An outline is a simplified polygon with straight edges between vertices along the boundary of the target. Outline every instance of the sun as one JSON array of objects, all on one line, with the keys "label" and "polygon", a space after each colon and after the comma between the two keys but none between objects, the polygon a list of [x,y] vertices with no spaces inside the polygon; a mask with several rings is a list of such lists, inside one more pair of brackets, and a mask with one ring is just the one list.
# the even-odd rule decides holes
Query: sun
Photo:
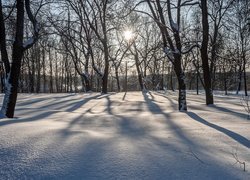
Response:
[{"label": "sun", "polygon": [[126,30],[126,32],[125,30],[123,34],[125,39],[127,40],[131,40],[132,39],[134,35],[132,31],[133,30]]}]

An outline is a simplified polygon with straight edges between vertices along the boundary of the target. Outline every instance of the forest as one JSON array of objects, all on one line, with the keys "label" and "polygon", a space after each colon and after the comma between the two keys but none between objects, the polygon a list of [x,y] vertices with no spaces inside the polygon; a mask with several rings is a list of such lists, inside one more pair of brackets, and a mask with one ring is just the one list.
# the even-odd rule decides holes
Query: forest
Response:
[{"label": "forest", "polygon": [[179,110],[186,110],[186,90],[196,90],[198,95],[200,89],[205,90],[206,98],[206,104],[213,104],[213,90],[224,91],[226,96],[229,91],[236,91],[237,95],[242,90],[247,97],[248,86],[249,32],[249,2],[245,0],[216,0],[202,1],[192,0],[160,1],[104,0],[100,1],[94,0],[48,0],[20,1],[12,0],[8,1],[2,0],[0,5],[1,41],[1,92],[6,93],[1,112],[8,117],[13,117],[16,98],[18,92],[27,93],[96,92],[106,93],[111,92],[157,90],[179,90]]}]

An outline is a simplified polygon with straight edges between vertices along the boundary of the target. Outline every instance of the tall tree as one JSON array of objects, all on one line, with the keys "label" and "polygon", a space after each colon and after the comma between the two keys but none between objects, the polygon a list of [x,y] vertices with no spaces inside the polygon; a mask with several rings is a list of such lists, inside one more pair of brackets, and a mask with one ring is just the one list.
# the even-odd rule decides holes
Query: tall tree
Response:
[{"label": "tall tree", "polygon": [[[158,26],[162,35],[162,38],[164,51],[169,60],[172,62],[174,70],[178,80],[179,90],[179,99],[178,97],[179,109],[181,111],[187,111],[186,94],[186,90],[185,77],[184,72],[182,68],[182,58],[183,50],[182,46],[180,29],[181,17],[181,8],[187,5],[196,4],[192,0],[183,2],[183,4],[181,0],[176,1],[176,5],[169,0],[167,0],[164,6],[160,0],[153,1],[147,0],[147,3],[151,11],[151,15],[150,16],[154,19]],[[175,15],[173,15],[172,8],[176,8]],[[162,8],[166,5],[166,9]],[[168,17],[168,21],[167,21],[165,17]],[[175,16],[176,20],[173,20]],[[164,13],[167,12],[167,14]]]},{"label": "tall tree", "polygon": [[211,37],[210,35],[211,43],[210,41],[211,44],[210,66],[211,82],[212,90],[214,89],[216,78],[215,79],[216,69],[216,65],[218,57],[218,52],[220,48],[219,40],[220,40],[222,28],[225,26],[225,21],[226,21],[225,17],[228,16],[228,12],[232,6],[235,0],[210,0],[209,2],[208,0],[209,11],[208,9],[208,14],[212,23],[211,24],[210,29],[212,30],[210,31]]},{"label": "tall tree", "polygon": [[207,0],[201,0],[201,4],[202,16],[202,39],[201,54],[202,64],[204,80],[204,85],[206,97],[206,103],[207,105],[212,104],[214,103],[213,99],[213,95],[211,83],[211,79],[209,67],[208,55],[208,51],[209,33],[209,28],[208,15]]},{"label": "tall tree", "polygon": [[102,50],[104,55],[104,70],[102,76],[102,93],[107,93],[108,91],[108,80],[109,70],[110,54],[109,49],[110,51],[109,44],[109,39],[108,35],[110,30],[111,30],[108,26],[108,22],[107,22],[109,10],[108,6],[114,2],[106,0],[99,0],[101,1],[95,0],[91,1],[89,0],[84,1],[86,2],[81,1],[78,3],[80,3],[84,13],[86,17],[86,20],[100,42],[102,46]]},{"label": "tall tree", "polygon": [[[1,113],[9,118],[13,118],[17,98],[18,88],[18,83],[20,72],[21,67],[21,63],[24,51],[28,49],[33,46],[33,44],[37,41],[39,28],[36,20],[31,11],[30,4],[30,0],[17,0],[16,3],[16,10],[16,20],[15,33],[14,42],[12,46],[12,53],[9,57],[6,44],[6,35],[5,22],[3,14],[3,10],[2,1],[0,1],[0,37],[1,57],[4,63],[5,67],[6,76],[5,83],[6,81],[5,88],[5,94],[2,106]],[[33,37],[27,38],[24,42],[24,25],[25,9],[29,19],[33,25]],[[11,57],[11,60],[8,58]]]}]

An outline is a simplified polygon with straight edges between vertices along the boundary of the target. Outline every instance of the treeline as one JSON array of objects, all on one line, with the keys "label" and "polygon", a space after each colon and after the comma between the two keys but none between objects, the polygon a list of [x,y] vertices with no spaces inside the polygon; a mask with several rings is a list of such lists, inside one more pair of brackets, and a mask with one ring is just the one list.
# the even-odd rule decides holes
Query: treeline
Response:
[{"label": "treeline", "polygon": [[[22,74],[19,83],[19,92],[22,93],[82,93],[86,92],[83,79],[79,77],[78,73],[72,74],[66,74],[63,76],[57,76],[57,78],[54,76],[49,76],[45,73],[39,75],[31,73],[29,74]],[[168,74],[150,74],[144,79],[144,83],[147,90],[165,90],[174,91],[178,89],[178,84],[177,79],[173,71]],[[238,72],[233,72],[227,73],[219,72],[215,74],[215,81],[213,90],[223,91],[226,96],[229,90],[237,93],[238,88]],[[124,92],[127,91],[141,91],[140,86],[138,82],[138,77],[135,72],[131,71],[126,80],[125,75],[119,75],[120,85],[120,91]],[[202,82],[196,72],[187,72],[185,80],[187,86],[187,90],[191,90],[196,91],[198,95],[200,91],[204,89]],[[92,74],[90,77],[90,82],[91,92],[101,92],[101,81],[98,75]],[[118,92],[118,88],[117,84],[116,77],[112,76],[109,76],[108,89],[109,92]],[[0,84],[0,88],[2,93],[4,93],[4,78],[2,77]],[[250,75],[247,71],[247,86],[250,86]],[[244,84],[242,84],[240,89],[244,89]]]}]

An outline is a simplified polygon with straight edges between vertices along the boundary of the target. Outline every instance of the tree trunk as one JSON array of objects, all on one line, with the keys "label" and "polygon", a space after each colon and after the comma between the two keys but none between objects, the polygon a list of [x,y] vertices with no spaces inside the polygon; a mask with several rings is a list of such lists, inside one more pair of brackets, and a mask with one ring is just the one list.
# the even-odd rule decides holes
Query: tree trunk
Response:
[{"label": "tree trunk", "polygon": [[170,88],[172,91],[176,91],[175,90],[173,83],[173,67],[171,67],[170,74]]},{"label": "tree trunk", "polygon": [[41,52],[39,48],[38,51],[38,55],[36,59],[37,67],[37,74],[36,89],[36,93],[39,93],[40,91],[40,83],[41,73],[41,69],[40,54]]},{"label": "tree trunk", "polygon": [[45,51],[43,48],[42,55],[43,53],[42,57],[42,61],[43,65],[42,63],[43,67],[43,92],[46,93],[46,65],[45,61],[46,63],[45,56]]},{"label": "tree trunk", "polygon": [[141,91],[144,91],[145,89],[143,82],[143,78],[142,73],[140,69],[139,58],[136,45],[135,44],[134,42],[133,46],[134,44],[134,48],[135,52],[134,53],[135,63],[138,75],[139,84]]},{"label": "tree trunk", "polygon": [[52,58],[51,51],[51,47],[49,47],[49,52],[48,50],[49,55],[49,59],[50,73],[49,84],[50,86],[49,85],[50,89],[50,93],[53,93],[53,71]]},{"label": "tree trunk", "polygon": [[108,46],[106,42],[108,41],[105,41],[104,46],[104,56],[105,60],[104,64],[105,68],[104,66],[104,71],[102,79],[102,93],[105,94],[108,92],[108,81],[109,65],[109,57]]},{"label": "tree trunk", "polygon": [[165,66],[165,62],[163,59],[162,66],[162,74],[160,86],[160,90],[164,90],[164,74],[165,68],[164,70]]},{"label": "tree trunk", "polygon": [[246,70],[246,58],[244,54],[243,59],[243,72],[244,86],[245,96],[248,96],[247,87],[247,83]]},{"label": "tree trunk", "polygon": [[[60,80],[61,78],[60,83],[61,83],[60,86],[60,92],[62,93],[64,90],[63,83],[64,85],[64,80],[65,68],[61,68],[61,76]],[[63,61],[62,63],[61,61],[61,67],[65,66],[64,65]]]},{"label": "tree trunk", "polygon": [[18,0],[16,6],[17,10],[16,31],[15,41],[14,41],[12,53],[12,65],[10,71],[7,75],[6,80],[5,94],[1,111],[5,116],[9,118],[13,118],[14,116],[14,112],[17,98],[18,88],[18,81],[20,73],[21,66],[21,62],[23,55],[24,50],[23,47],[23,41],[24,21],[24,1],[22,0]]},{"label": "tree trunk", "polygon": [[207,105],[212,104],[214,103],[213,98],[213,96],[211,84],[211,80],[209,67],[208,58],[208,44],[209,32],[208,15],[207,4],[207,0],[203,0],[201,1],[202,15],[202,21],[203,33],[203,37],[201,49],[201,55],[203,72],[204,80],[204,84],[206,96],[206,103]]},{"label": "tree trunk", "polygon": [[90,56],[88,53],[88,56],[86,58],[85,71],[85,75],[84,79],[85,83],[86,91],[87,92],[91,91],[92,88],[90,80],[90,75],[88,67],[89,69],[89,60]]},{"label": "tree trunk", "polygon": [[125,67],[125,77],[124,88],[125,86],[124,91],[127,92],[128,90],[128,72],[127,74],[128,70],[128,65],[127,67],[128,62],[126,60]]},{"label": "tree trunk", "polygon": [[197,68],[196,73],[196,94],[199,95],[199,70]]},{"label": "tree trunk", "polygon": [[120,86],[119,76],[118,69],[119,68],[115,67],[115,73],[117,85],[117,90],[119,93],[121,89]]},{"label": "tree trunk", "polygon": [[224,66],[223,69],[223,75],[224,87],[225,95],[228,95],[227,88],[227,74]]},{"label": "tree trunk", "polygon": [[241,90],[242,78],[242,66],[241,63],[239,68],[238,75],[238,85],[236,94],[238,95]]},{"label": "tree trunk", "polygon": [[34,55],[37,56],[37,55],[33,53],[37,53],[36,52],[36,49],[34,49],[35,52],[33,52],[31,58],[32,56],[31,61],[32,65],[31,63],[32,77],[33,77],[32,80],[30,89],[31,93],[34,93],[35,91],[35,59]]},{"label": "tree trunk", "polygon": [[142,72],[140,71],[139,62],[138,55],[135,55],[136,67],[137,70],[139,83],[141,91],[144,91],[144,88],[142,76]]},{"label": "tree trunk", "polygon": [[181,56],[180,56],[177,58],[176,56],[174,64],[174,68],[178,81],[179,88],[178,91],[179,89],[178,105],[178,109],[181,111],[187,111],[186,96],[186,90],[185,79],[185,75],[183,71],[182,72],[181,61]]},{"label": "tree trunk", "polygon": [[57,59],[58,61],[57,54],[56,52],[55,57],[55,81],[56,91],[58,94],[59,90],[59,82],[58,69],[58,63]]},{"label": "tree trunk", "polygon": [[5,88],[4,81],[5,80],[4,73],[4,69],[3,64],[0,64],[0,71],[1,85],[1,93],[4,93],[4,86]]},{"label": "tree trunk", "polygon": [[91,90],[91,89],[89,77],[84,74],[82,76],[84,80],[85,88],[86,92],[92,91]]}]

